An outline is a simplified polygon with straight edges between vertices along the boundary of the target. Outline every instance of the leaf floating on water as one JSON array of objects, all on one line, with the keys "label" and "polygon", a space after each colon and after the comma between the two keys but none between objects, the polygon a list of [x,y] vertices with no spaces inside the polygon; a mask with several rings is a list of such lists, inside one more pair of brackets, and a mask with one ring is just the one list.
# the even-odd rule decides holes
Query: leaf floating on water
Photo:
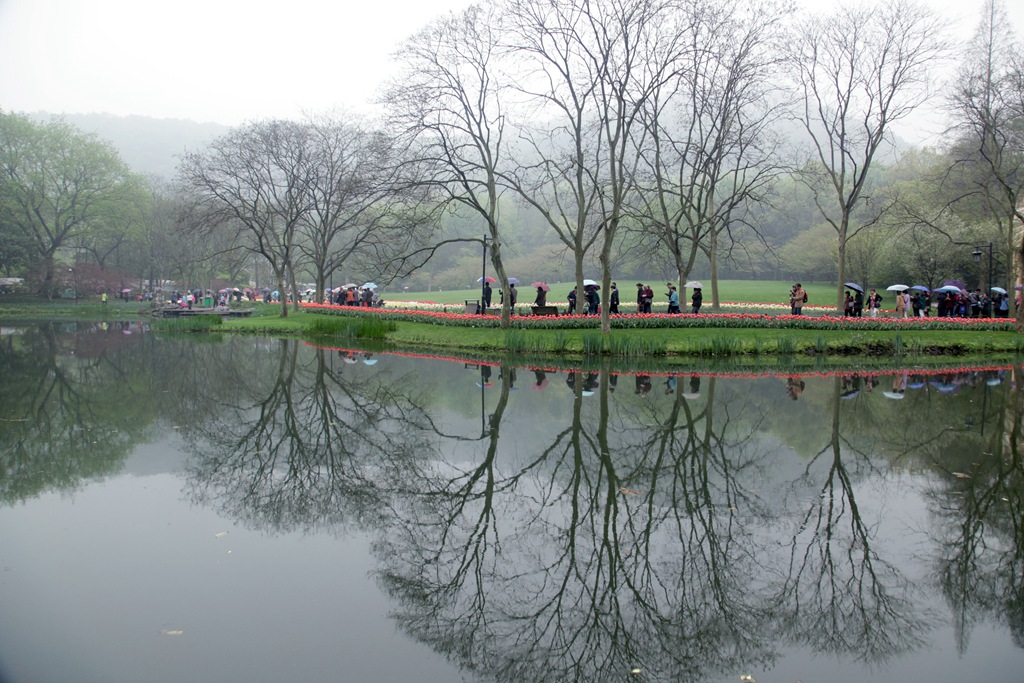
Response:
[{"label": "leaf floating on water", "polygon": [[971,478],[971,476],[967,474],[959,472],[953,472],[952,474],[956,477],[962,479],[967,479]]},{"label": "leaf floating on water", "polygon": [[642,492],[626,488],[619,488],[619,492],[626,495],[640,495]]},{"label": "leaf floating on water", "polygon": [[214,538],[219,538],[227,535],[229,533],[226,531],[221,531],[214,534]]},{"label": "leaf floating on water", "polygon": [[184,630],[171,630],[163,629],[159,632],[163,635],[172,636],[180,636],[184,634]]}]

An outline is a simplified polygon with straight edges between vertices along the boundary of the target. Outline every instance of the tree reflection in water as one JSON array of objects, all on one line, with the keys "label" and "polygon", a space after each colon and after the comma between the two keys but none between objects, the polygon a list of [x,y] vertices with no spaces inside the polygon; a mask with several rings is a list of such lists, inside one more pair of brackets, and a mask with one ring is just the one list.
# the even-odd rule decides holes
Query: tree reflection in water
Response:
[{"label": "tree reflection in water", "polygon": [[[52,469],[33,459],[33,469],[51,472],[33,484],[15,447],[5,453],[4,495],[9,500],[61,485],[83,456],[72,426],[115,410],[110,385],[121,377],[133,427],[118,438],[130,442],[159,416],[179,428],[194,457],[187,484],[191,497],[251,527],[276,531],[350,528],[372,534],[380,583],[395,600],[394,617],[403,630],[485,679],[609,681],[640,667],[648,680],[712,677],[772,664],[785,646],[878,664],[918,646],[936,621],[921,594],[931,588],[906,576],[892,546],[878,543],[885,511],[873,507],[872,490],[896,468],[928,469],[937,581],[959,626],[962,650],[972,626],[985,618],[1003,621],[1020,642],[1024,617],[1024,469],[1019,457],[1024,401],[1008,384],[990,387],[979,418],[959,416],[920,437],[890,426],[906,419],[882,400],[864,400],[873,382],[851,378],[775,380],[788,412],[744,381],[715,378],[616,374],[607,363],[571,372],[538,369],[526,385],[562,394],[548,416],[517,411],[514,364],[471,367],[479,373],[480,422],[465,430],[443,412],[455,393],[419,384],[417,375],[370,370],[365,354],[308,348],[294,341],[233,339],[208,345],[164,343],[159,352],[85,358],[72,366],[44,335],[31,356],[6,344],[0,356],[9,377],[21,376],[14,398],[39,411],[56,436]],[[42,442],[44,431],[22,422],[4,426],[5,444]],[[797,442],[808,446],[804,460],[794,454]],[[458,399],[471,408],[477,395]]]}]

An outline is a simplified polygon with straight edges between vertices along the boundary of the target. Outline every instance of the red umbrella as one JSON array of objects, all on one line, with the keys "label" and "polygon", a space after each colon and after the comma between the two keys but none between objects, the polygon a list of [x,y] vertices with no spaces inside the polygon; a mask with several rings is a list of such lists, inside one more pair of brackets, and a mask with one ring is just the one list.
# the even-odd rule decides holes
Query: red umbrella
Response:
[{"label": "red umbrella", "polygon": [[539,288],[546,292],[550,292],[550,286],[543,282],[537,281],[539,282],[533,282],[530,286],[534,288]]},{"label": "red umbrella", "polygon": [[496,284],[498,282],[497,281],[494,277],[490,276],[486,276],[486,278],[478,278],[477,282],[481,282],[485,281],[488,283],[492,284]]}]

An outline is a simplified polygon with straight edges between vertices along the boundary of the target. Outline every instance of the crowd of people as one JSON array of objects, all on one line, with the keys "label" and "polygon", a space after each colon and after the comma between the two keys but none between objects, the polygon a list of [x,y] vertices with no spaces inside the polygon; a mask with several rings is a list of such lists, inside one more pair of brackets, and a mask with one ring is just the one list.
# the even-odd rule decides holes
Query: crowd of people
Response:
[{"label": "crowd of people", "polygon": [[[934,313],[937,317],[1004,318],[1009,316],[1009,295],[996,291],[990,297],[979,288],[972,291],[937,291],[933,293],[925,288],[917,288],[914,292],[909,289],[896,292],[893,309],[895,316],[899,318],[928,317]],[[870,289],[866,297],[863,292],[857,289],[848,288],[845,293],[843,311],[845,317],[862,317],[866,305],[871,318],[877,318],[882,310],[883,297],[874,289]],[[799,282],[790,289],[789,300],[792,315],[802,315],[802,309],[808,300],[807,292]]]},{"label": "crowd of people", "polygon": [[344,306],[371,307],[379,307],[384,304],[374,288],[365,286],[361,287],[354,287],[340,287],[330,292],[330,299],[333,304]]}]

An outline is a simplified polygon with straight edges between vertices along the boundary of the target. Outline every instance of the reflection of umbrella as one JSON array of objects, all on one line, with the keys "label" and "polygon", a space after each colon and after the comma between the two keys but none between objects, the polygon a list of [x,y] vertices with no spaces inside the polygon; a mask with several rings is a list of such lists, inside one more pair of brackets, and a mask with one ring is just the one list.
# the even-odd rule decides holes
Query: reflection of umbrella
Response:
[{"label": "reflection of umbrella", "polygon": [[927,383],[923,381],[916,382],[912,382],[907,384],[907,389],[920,389],[926,387]]},{"label": "reflection of umbrella", "polygon": [[542,390],[548,386],[548,379],[543,379],[540,383],[536,383],[531,386],[535,390]]},{"label": "reflection of umbrella", "polygon": [[1003,288],[994,286],[989,288],[991,289],[990,290],[997,293],[1006,295],[1008,291]]},{"label": "reflection of umbrella", "polygon": [[910,287],[910,289],[919,291],[930,292],[931,290],[927,287],[920,285],[915,285]]},{"label": "reflection of umbrella", "polygon": [[845,399],[849,398],[853,398],[860,394],[860,389],[855,389],[842,394],[841,394],[840,398]]},{"label": "reflection of umbrella", "polygon": [[892,399],[904,399],[904,394],[900,392],[884,391],[883,394],[886,397]]},{"label": "reflection of umbrella", "polygon": [[594,395],[595,392],[591,390],[584,390],[581,392],[582,396],[590,396]]},{"label": "reflection of umbrella", "polygon": [[950,393],[956,391],[959,387],[956,385],[951,383],[938,381],[930,381],[929,383],[941,392],[944,393]]},{"label": "reflection of umbrella", "polygon": [[863,288],[859,285],[855,283],[851,282],[844,283],[844,287],[846,287],[862,293],[864,292]]},{"label": "reflection of umbrella", "polygon": [[482,277],[478,278],[477,282],[481,282],[485,281],[490,284],[495,284],[497,281],[494,277],[490,276],[486,276],[486,278]]},{"label": "reflection of umbrella", "polygon": [[991,386],[995,386],[1000,384],[1002,379],[998,378],[990,378],[985,381],[986,385]]},{"label": "reflection of umbrella", "polygon": [[550,286],[543,282],[538,281],[537,282],[533,282],[530,286],[535,288],[539,288],[546,292],[550,292]]},{"label": "reflection of umbrella", "polygon": [[911,287],[900,284],[895,284],[887,287],[887,291],[896,291],[901,292],[905,291]]},{"label": "reflection of umbrella", "polygon": [[476,382],[476,386],[482,388],[489,387],[493,387],[495,383],[491,382],[488,382],[484,383]]},{"label": "reflection of umbrella", "polygon": [[697,281],[688,281],[682,286],[685,288],[702,289],[703,286],[701,282]]},{"label": "reflection of umbrella", "polygon": [[354,358],[350,356],[343,356],[343,361],[350,364],[356,364],[357,360]]},{"label": "reflection of umbrella", "polygon": [[377,359],[363,359],[362,362],[367,365],[374,365],[378,362]]},{"label": "reflection of umbrella", "polygon": [[686,399],[691,400],[699,398],[701,394],[698,392],[686,392],[681,394],[682,397]]},{"label": "reflection of umbrella", "polygon": [[590,286],[599,287],[599,283],[591,279],[584,279],[583,282],[584,287]]},{"label": "reflection of umbrella", "polygon": [[378,288],[377,284],[372,282],[368,282],[363,285],[363,288],[372,290]]}]

